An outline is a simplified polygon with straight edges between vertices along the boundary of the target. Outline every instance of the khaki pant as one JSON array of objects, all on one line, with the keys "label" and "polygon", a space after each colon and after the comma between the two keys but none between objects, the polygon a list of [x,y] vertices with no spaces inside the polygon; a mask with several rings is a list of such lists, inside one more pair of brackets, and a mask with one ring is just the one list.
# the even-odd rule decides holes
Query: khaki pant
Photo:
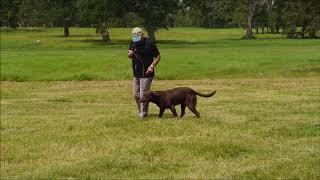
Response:
[{"label": "khaki pant", "polygon": [[138,109],[139,117],[146,117],[148,114],[148,109],[149,103],[141,103],[140,100],[143,96],[144,93],[150,90],[151,83],[153,79],[152,77],[148,78],[134,78],[133,81],[133,93]]}]

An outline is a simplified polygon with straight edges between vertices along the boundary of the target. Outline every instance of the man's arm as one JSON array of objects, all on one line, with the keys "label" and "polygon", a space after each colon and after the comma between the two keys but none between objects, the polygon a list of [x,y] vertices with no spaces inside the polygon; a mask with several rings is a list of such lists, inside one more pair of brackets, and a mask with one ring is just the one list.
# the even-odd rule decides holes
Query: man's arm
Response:
[{"label": "man's arm", "polygon": [[161,58],[160,54],[156,57],[155,57],[151,65],[153,69],[157,64],[158,64]]},{"label": "man's arm", "polygon": [[151,65],[149,67],[148,66],[147,73],[152,73],[154,71],[154,67],[158,64],[161,58],[160,54],[156,57],[155,57]]}]

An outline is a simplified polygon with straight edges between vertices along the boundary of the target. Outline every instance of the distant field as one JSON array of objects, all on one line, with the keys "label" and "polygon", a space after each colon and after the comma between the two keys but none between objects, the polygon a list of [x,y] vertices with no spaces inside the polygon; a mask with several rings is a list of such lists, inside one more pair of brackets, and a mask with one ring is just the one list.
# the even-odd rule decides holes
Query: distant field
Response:
[{"label": "distant field", "polygon": [[114,178],[201,179],[320,179],[320,105],[319,86],[320,78],[309,78],[213,80],[181,81],[155,81],[152,89],[166,89],[178,86],[189,86],[201,92],[218,91],[213,98],[198,98],[198,109],[202,117],[197,120],[188,109],[183,119],[174,119],[168,110],[162,119],[157,119],[158,109],[152,104],[150,108],[150,118],[141,123],[137,117],[134,102],[130,95],[130,81],[42,82],[1,82],[1,178],[21,179],[98,178],[106,179]]},{"label": "distant field", "polygon": [[[157,78],[170,80],[189,79],[247,78],[298,77],[312,77],[320,75],[320,40],[288,40],[280,34],[270,35],[272,34],[257,35],[258,40],[248,41],[239,39],[245,32],[239,29],[212,29],[190,28],[175,28],[168,30],[160,30],[156,35],[158,39],[158,45],[162,55],[162,60],[157,69]],[[110,29],[112,41],[108,44],[104,44],[99,36],[95,34],[95,30],[86,28],[70,28],[71,37],[65,39],[61,28],[28,28],[15,31],[3,29],[1,33],[1,79],[12,81],[34,81],[43,80],[47,81],[58,80],[127,80],[132,78],[130,63],[126,56],[128,44],[130,40],[130,29],[122,28]],[[40,44],[34,43],[40,39]]]}]

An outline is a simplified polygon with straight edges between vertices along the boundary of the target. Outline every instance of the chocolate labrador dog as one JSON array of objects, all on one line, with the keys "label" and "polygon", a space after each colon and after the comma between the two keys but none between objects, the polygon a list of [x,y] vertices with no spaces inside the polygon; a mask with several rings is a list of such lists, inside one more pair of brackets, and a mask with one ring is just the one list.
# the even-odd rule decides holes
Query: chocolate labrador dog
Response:
[{"label": "chocolate labrador dog", "polygon": [[196,105],[197,101],[196,95],[203,97],[209,97],[213,96],[216,92],[215,90],[214,92],[207,94],[203,94],[195,91],[190,88],[186,87],[179,87],[177,88],[176,88],[164,91],[150,91],[146,92],[141,100],[141,102],[148,103],[148,102],[152,102],[156,104],[160,109],[159,117],[162,117],[163,113],[164,113],[165,109],[169,108],[172,112],[175,117],[177,117],[177,112],[176,114],[175,106],[181,104],[181,113],[180,117],[184,117],[186,105],[199,119],[200,115],[199,113],[196,109]]}]

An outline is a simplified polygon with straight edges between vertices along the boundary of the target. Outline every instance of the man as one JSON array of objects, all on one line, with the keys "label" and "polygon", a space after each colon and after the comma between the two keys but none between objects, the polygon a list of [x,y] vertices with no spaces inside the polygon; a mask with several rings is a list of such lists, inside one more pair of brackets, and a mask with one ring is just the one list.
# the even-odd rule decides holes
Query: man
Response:
[{"label": "man", "polygon": [[134,74],[133,83],[133,92],[135,100],[137,104],[139,113],[139,117],[142,118],[147,117],[148,113],[148,103],[144,103],[140,102],[140,100],[145,92],[149,90],[154,76],[154,70],[156,66],[160,60],[160,54],[158,49],[155,43],[150,40],[149,38],[145,37],[141,28],[137,27],[132,29],[132,40],[130,44],[128,52],[128,57],[132,60],[133,76]]}]

